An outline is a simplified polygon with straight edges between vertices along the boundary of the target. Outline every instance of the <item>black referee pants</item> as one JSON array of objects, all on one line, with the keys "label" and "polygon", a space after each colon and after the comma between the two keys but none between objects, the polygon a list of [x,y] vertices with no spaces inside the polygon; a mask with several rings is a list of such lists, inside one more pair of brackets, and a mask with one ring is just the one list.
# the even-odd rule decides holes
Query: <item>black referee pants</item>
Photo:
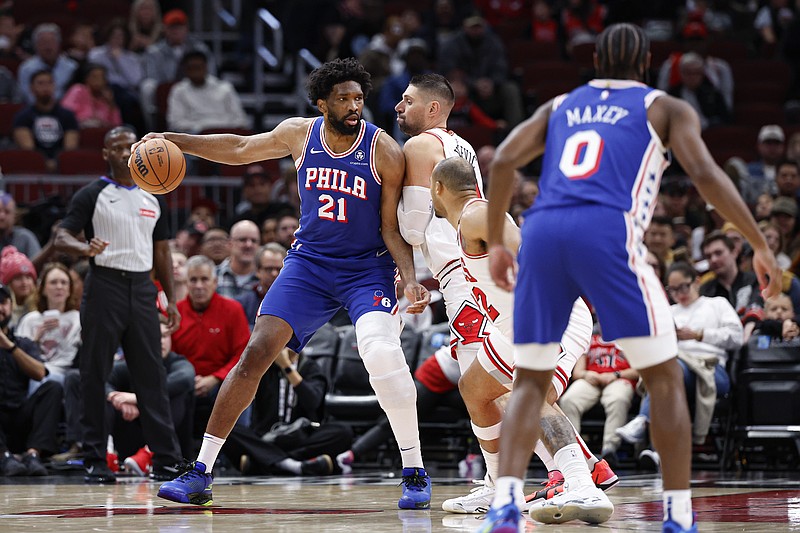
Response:
[{"label": "black referee pants", "polygon": [[105,415],[105,385],[111,373],[115,351],[121,344],[128,366],[133,390],[136,394],[144,438],[153,453],[154,467],[173,465],[181,459],[180,449],[172,421],[169,398],[166,387],[166,373],[161,358],[159,321],[156,305],[157,290],[148,273],[134,273],[93,266],[86,279],[81,307],[82,343],[80,357],[80,367],[83,408],[84,447],[87,465],[105,463],[107,438],[111,429]]}]

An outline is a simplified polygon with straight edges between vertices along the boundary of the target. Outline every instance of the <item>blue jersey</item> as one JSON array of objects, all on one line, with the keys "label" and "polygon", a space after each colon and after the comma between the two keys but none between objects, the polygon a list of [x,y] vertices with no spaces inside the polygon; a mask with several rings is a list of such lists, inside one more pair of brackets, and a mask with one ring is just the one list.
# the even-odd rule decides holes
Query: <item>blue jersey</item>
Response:
[{"label": "blue jersey", "polygon": [[322,116],[312,122],[306,137],[303,153],[296,165],[298,174],[298,189],[301,201],[300,227],[295,233],[294,250],[325,257],[355,259],[383,256],[386,248],[380,232],[381,182],[376,169],[375,156],[377,140],[382,130],[372,124],[362,120],[360,130],[354,143],[347,151],[337,154],[326,144]]},{"label": "blue jersey", "polygon": [[642,229],[649,224],[663,171],[669,164],[661,140],[647,121],[647,109],[655,98],[664,94],[639,82],[618,80],[593,80],[587,84],[555,99],[549,120],[540,186],[540,192],[532,211],[597,203],[623,211]]}]

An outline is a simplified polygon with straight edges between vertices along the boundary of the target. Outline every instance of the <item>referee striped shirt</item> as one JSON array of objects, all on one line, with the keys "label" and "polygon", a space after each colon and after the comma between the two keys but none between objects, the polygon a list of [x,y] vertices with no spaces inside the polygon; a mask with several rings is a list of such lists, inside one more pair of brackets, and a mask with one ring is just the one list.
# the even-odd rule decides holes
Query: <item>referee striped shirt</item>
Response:
[{"label": "referee striped shirt", "polygon": [[83,231],[87,240],[97,237],[110,243],[103,252],[91,259],[93,265],[131,272],[149,272],[153,267],[153,241],[169,239],[169,234],[166,213],[166,205],[163,198],[155,196],[135,186],[124,186],[108,177],[104,176],[79,190],[72,199],[66,216],[60,226],[73,234]]}]

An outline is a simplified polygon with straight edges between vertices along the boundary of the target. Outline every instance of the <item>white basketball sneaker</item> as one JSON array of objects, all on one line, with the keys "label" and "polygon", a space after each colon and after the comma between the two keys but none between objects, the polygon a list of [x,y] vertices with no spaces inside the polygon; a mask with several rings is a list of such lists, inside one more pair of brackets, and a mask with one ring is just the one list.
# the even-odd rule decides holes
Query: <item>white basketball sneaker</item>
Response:
[{"label": "white basketball sneaker", "polygon": [[565,492],[546,500],[538,500],[532,504],[529,510],[530,517],[536,521],[548,524],[558,524],[577,519],[588,523],[597,524],[605,522],[610,518],[614,510],[614,506],[603,491],[594,486],[583,486],[572,489],[565,485]]},{"label": "white basketball sneaker", "polygon": [[495,493],[495,486],[487,479],[483,480],[475,480],[472,482],[481,485],[473,488],[468,495],[445,500],[442,504],[442,510],[452,513],[465,514],[487,513],[492,503]]}]

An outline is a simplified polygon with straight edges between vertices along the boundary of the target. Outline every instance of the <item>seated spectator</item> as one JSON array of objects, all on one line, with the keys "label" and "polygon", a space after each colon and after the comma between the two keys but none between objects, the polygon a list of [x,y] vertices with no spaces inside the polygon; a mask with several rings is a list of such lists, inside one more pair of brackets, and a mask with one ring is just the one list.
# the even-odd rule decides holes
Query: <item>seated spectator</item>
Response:
[{"label": "seated spectator", "polygon": [[48,371],[47,380],[54,380],[63,385],[66,372],[72,367],[81,341],[81,329],[79,303],[72,298],[72,279],[68,268],[60,263],[49,263],[45,267],[40,277],[39,285],[33,297],[37,309],[24,315],[19,321],[16,331],[17,335],[33,340],[39,347],[42,359]]},{"label": "seated spectator", "polygon": [[744,237],[740,230],[732,222],[726,222],[722,227],[720,231],[727,236],[734,245],[733,253],[739,260],[743,249],[747,243],[746,242]]},{"label": "seated spectator", "polygon": [[605,411],[605,422],[603,432],[602,457],[616,463],[616,453],[621,441],[615,430],[625,425],[635,391],[635,386],[639,376],[637,371],[630,366],[621,350],[614,342],[605,342],[599,334],[594,334],[587,354],[578,360],[572,372],[572,382],[558,401],[559,405],[579,433],[581,431],[581,417],[600,401]]},{"label": "seated spectator", "polygon": [[5,246],[0,254],[0,281],[10,290],[12,298],[11,325],[16,326],[23,315],[36,310],[35,295],[37,274],[34,266],[30,260],[13,246]]},{"label": "seated spectator", "polygon": [[449,78],[454,95],[454,103],[448,119],[448,127],[459,128],[469,126],[480,126],[488,129],[495,130],[505,128],[508,124],[503,120],[496,120],[491,117],[477,104],[470,97],[468,88],[463,73],[456,71],[450,73]]},{"label": "seated spectator", "polygon": [[178,302],[178,309],[182,317],[179,329],[172,334],[173,350],[185,356],[195,368],[195,386],[196,406],[194,422],[194,433],[200,437],[206,426],[221,383],[237,362],[248,341],[250,333],[244,313],[239,303],[216,293],[217,281],[214,262],[204,256],[193,256],[188,259],[186,265],[189,292],[187,298]]},{"label": "seated spectator", "polygon": [[[139,476],[147,476],[152,467],[152,454],[146,444],[139,420],[139,412],[137,398],[131,382],[129,371],[125,360],[114,362],[106,387],[106,395],[109,427],[113,428],[114,441],[120,458],[124,458],[126,469]],[[195,373],[192,364],[182,356],[172,351],[172,343],[169,330],[166,325],[161,324],[161,354],[166,373],[166,385],[170,401],[172,420],[183,455],[190,456],[194,451],[192,441],[192,419],[195,385]]]},{"label": "seated spectator", "polygon": [[230,232],[231,250],[230,255],[216,267],[217,283],[216,292],[220,295],[235,299],[254,288],[259,281],[256,275],[256,254],[260,241],[260,233],[257,225],[248,219],[235,223]]},{"label": "seated spectator", "polygon": [[259,282],[251,289],[242,293],[236,298],[243,307],[249,326],[252,332],[261,302],[282,268],[287,252],[282,246],[276,243],[270,243],[260,247],[256,255],[256,269],[255,274]]},{"label": "seated spectator", "polygon": [[791,260],[788,255],[784,252],[783,238],[781,233],[777,226],[767,221],[760,221],[759,226],[769,247],[775,256],[779,267],[783,270],[789,269],[791,265]]},{"label": "seated spectator", "polygon": [[23,51],[20,45],[20,38],[25,31],[25,24],[17,24],[10,10],[0,11],[0,58],[19,59],[26,55]]},{"label": "seated spectator", "polygon": [[645,245],[650,252],[654,253],[665,266],[667,268],[671,265],[674,260],[674,253],[672,248],[675,244],[674,232],[672,219],[667,216],[654,216],[651,221],[650,225],[645,233],[644,240]]},{"label": "seated spectator", "polygon": [[786,158],[792,161],[797,162],[800,166],[800,132],[795,132],[790,136],[786,146]]},{"label": "seated spectator", "polygon": [[679,67],[681,74],[681,81],[677,84],[670,87],[668,94],[685,101],[696,111],[700,120],[701,129],[716,125],[731,122],[731,111],[728,107],[721,92],[713,86],[711,82],[705,75],[704,60],[700,55],[691,52],[682,55],[679,61]]},{"label": "seated spectator", "polygon": [[765,193],[758,196],[757,202],[754,208],[754,215],[757,221],[764,221],[769,218],[773,206],[774,198],[769,194]]},{"label": "seated spectator", "polygon": [[533,42],[541,42],[556,43],[559,38],[560,27],[553,15],[552,8],[547,0],[534,0],[532,7],[531,38]]},{"label": "seated spectator", "polygon": [[53,97],[56,101],[60,100],[78,67],[78,63],[66,56],[61,50],[61,31],[57,25],[52,23],[44,23],[37,26],[33,31],[32,38],[35,54],[23,62],[19,67],[17,74],[19,89],[27,103],[34,104],[37,98],[33,90],[33,76],[42,71],[50,72],[53,85]]},{"label": "seated spectator", "polygon": [[261,244],[263,245],[275,242],[275,238],[277,226],[277,218],[268,218],[264,220],[261,226]]},{"label": "seated spectator", "polygon": [[70,87],[62,100],[61,105],[74,113],[80,128],[96,127],[111,128],[122,124],[121,113],[115,102],[113,92],[107,81],[105,67],[95,64],[86,64],[82,69],[81,82],[75,84]]},{"label": "seated spectator", "polygon": [[382,31],[374,35],[367,46],[367,50],[372,50],[380,52],[389,57],[389,75],[395,75],[401,74],[405,68],[405,63],[402,56],[403,48],[401,44],[407,37],[405,28],[400,17],[396,15],[390,15],[385,19]]},{"label": "seated spectator", "polygon": [[656,275],[659,281],[663,285],[664,283],[664,276],[666,268],[661,260],[654,254],[652,252],[648,251],[646,255],[646,260],[647,264],[653,268]]},{"label": "seated spectator", "polygon": [[199,253],[211,259],[215,265],[219,265],[230,256],[231,246],[231,241],[228,232],[221,228],[217,227],[212,227],[203,234]]},{"label": "seated spectator", "polygon": [[800,194],[800,162],[786,158],[776,164],[776,173],[775,180],[778,195],[794,199],[796,202]]},{"label": "seated spectator", "polygon": [[186,267],[187,257],[181,252],[173,251],[171,252],[173,272],[173,291],[176,301],[183,300],[188,294],[188,287]]},{"label": "seated spectator", "polygon": [[19,111],[14,117],[12,135],[15,144],[22,149],[41,151],[47,160],[47,166],[50,171],[55,171],[57,167],[57,156],[60,151],[77,149],[79,145],[78,123],[73,112],[62,107],[55,98],[55,90],[52,73],[43,70],[33,74],[30,78],[31,92],[34,96],[35,100],[33,104]]},{"label": "seated spectator", "polygon": [[249,128],[252,121],[245,113],[238,95],[232,84],[208,73],[208,59],[204,51],[189,51],[183,56],[180,65],[185,77],[171,88],[168,99],[167,112],[167,125],[173,131],[195,133],[212,128]]},{"label": "seated spectator", "polygon": [[795,237],[798,206],[795,198],[783,197],[779,197],[774,200],[768,221],[776,227],[780,232],[783,240],[784,252],[791,255],[791,248]]},{"label": "seated spectator", "polygon": [[236,221],[245,220],[250,220],[261,226],[266,219],[273,218],[289,213],[294,213],[295,209],[292,205],[281,201],[277,201],[272,198],[273,182],[274,177],[269,175],[264,167],[259,164],[248,165],[243,175],[242,192],[242,201],[236,206]]},{"label": "seated spectator", "polygon": [[771,0],[763,5],[756,13],[755,19],[752,26],[757,30],[763,52],[769,53],[774,51],[776,45],[780,43],[786,30],[791,23],[795,15],[787,0]]},{"label": "seated spectator", "polygon": [[128,21],[128,29],[130,33],[130,40],[129,47],[134,53],[141,54],[145,52],[147,48],[156,43],[162,36],[163,31],[161,10],[159,3],[155,0],[135,0],[132,2]]},{"label": "seated spectator", "polygon": [[740,191],[744,200],[751,206],[755,204],[756,200],[761,194],[766,193],[774,195],[778,192],[775,184],[776,168],[777,163],[784,157],[785,149],[785,135],[783,130],[780,126],[773,124],[764,126],[760,129],[757,139],[758,159],[747,164],[747,174],[739,184]]},{"label": "seated spectator", "polygon": [[790,341],[796,339],[800,336],[800,327],[796,320],[796,314],[790,297],[784,292],[765,300],[764,320],[753,319],[745,324],[745,343],[749,339],[750,334],[766,336],[772,341]]},{"label": "seated spectator", "polygon": [[0,103],[13,102],[19,101],[20,97],[16,80],[12,72],[4,66],[0,66]]},{"label": "seated spectator", "polygon": [[95,46],[95,28],[92,24],[80,23],[73,27],[68,40],[68,47],[65,52],[67,56],[75,61],[79,68],[83,67],[87,62],[89,53]]},{"label": "seated spectator", "polygon": [[[318,364],[312,359],[284,349],[262,377],[253,402],[252,422],[249,427],[236,424],[221,449],[246,475],[281,474],[306,475],[326,475],[335,472],[332,458],[348,449],[352,442],[352,431],[349,426],[339,423],[323,421],[324,401],[327,388],[327,381]],[[265,438],[276,425],[294,423],[303,416],[312,423],[307,437],[299,437],[299,441],[285,443],[279,440],[265,442]]]},{"label": "seated spectator", "polygon": [[187,258],[200,253],[201,243],[202,238],[209,228],[204,222],[194,221],[190,221],[177,231],[173,245],[175,250],[184,254]]},{"label": "seated spectator", "polygon": [[606,8],[595,0],[567,0],[566,6],[562,12],[562,19],[561,23],[566,34],[568,47],[570,48],[578,44],[587,43],[593,43],[604,28],[604,20],[606,13]]},{"label": "seated spectator", "polygon": [[200,51],[204,53],[209,62],[208,71],[214,74],[216,70],[210,59],[210,51],[204,43],[189,35],[188,24],[188,18],[184,12],[178,9],[173,9],[165,14],[163,18],[164,37],[154,44],[148,47],[143,58],[143,79],[140,85],[140,100],[143,110],[147,116],[151,117],[155,115],[155,93],[159,84],[178,81],[182,76],[179,70],[180,61],[185,54],[191,51]]},{"label": "seated spectator", "polygon": [[299,227],[299,219],[293,215],[283,215],[278,220],[275,235],[275,241],[282,245],[286,248],[289,249],[294,240],[294,233]]},{"label": "seated spectator", "polygon": [[17,251],[23,254],[33,261],[41,251],[41,247],[35,235],[27,228],[17,225],[17,205],[13,197],[8,193],[0,193],[0,249],[10,246],[15,247]]},{"label": "seated spectator", "polygon": [[193,201],[189,217],[189,221],[198,221],[203,223],[208,227],[215,227],[217,224],[216,216],[218,211],[218,207],[215,201],[208,198],[200,198]]},{"label": "seated spectator", "polygon": [[753,273],[740,271],[734,253],[734,245],[728,237],[721,232],[714,231],[704,239],[702,246],[702,252],[709,265],[709,269],[713,274],[711,278],[700,286],[699,295],[709,298],[720,297],[726,298],[742,319],[749,312],[763,309],[763,303],[757,278]]},{"label": "seated spectator", "polygon": [[387,129],[398,142],[402,142],[406,138],[400,130],[395,119],[396,115],[395,107],[402,98],[410,80],[413,76],[425,73],[430,71],[430,61],[428,47],[425,41],[420,38],[405,39],[400,46],[400,56],[403,62],[403,70],[399,73],[389,76],[384,83],[378,95],[375,112],[379,122],[384,123]]},{"label": "seated spectator", "polygon": [[[717,398],[724,396],[730,389],[730,379],[725,368],[727,361],[727,351],[740,348],[743,342],[743,327],[737,313],[725,298],[700,296],[699,280],[694,270],[687,263],[676,263],[667,272],[667,292],[676,303],[671,306],[678,340],[678,361],[683,371],[687,400],[693,406],[693,442],[698,445],[705,442]],[[649,395],[643,399],[638,415],[630,422],[616,431],[623,439],[631,443],[641,442],[645,437],[647,424],[650,419],[650,406]]]},{"label": "seated spectator", "polygon": [[[45,383],[29,396],[30,381],[41,381],[47,374],[47,370],[40,357],[39,349],[33,341],[15,335],[9,328],[11,313],[11,291],[5,286],[0,286],[0,474],[7,476],[17,476],[21,475],[40,476],[48,474],[40,458],[57,451],[56,435],[60,418],[63,390],[60,384],[54,381]],[[20,462],[15,453],[24,454]]]}]

